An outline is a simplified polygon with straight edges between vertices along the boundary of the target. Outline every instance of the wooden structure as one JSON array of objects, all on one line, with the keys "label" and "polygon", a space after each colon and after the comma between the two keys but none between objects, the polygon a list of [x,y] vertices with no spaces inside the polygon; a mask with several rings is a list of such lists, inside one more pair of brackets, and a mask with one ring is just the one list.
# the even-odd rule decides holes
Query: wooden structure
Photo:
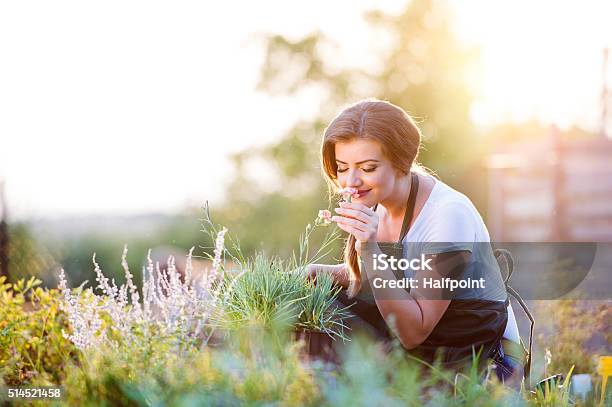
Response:
[{"label": "wooden structure", "polygon": [[546,140],[533,143],[520,143],[505,146],[503,151],[490,156],[487,163],[489,174],[489,203],[488,224],[492,241],[539,242],[612,242],[612,139],[602,137],[573,140],[562,140],[554,127]]}]

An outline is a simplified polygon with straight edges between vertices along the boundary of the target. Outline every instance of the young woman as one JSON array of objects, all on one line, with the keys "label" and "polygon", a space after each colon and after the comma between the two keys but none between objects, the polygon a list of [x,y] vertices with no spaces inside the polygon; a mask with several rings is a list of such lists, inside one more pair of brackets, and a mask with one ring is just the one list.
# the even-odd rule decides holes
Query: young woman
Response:
[{"label": "young woman", "polygon": [[[355,188],[352,201],[340,203],[332,220],[349,235],[345,250],[345,263],[338,265],[312,264],[309,269],[309,274],[330,273],[336,282],[344,288],[340,296],[342,303],[353,304],[352,309],[358,320],[382,337],[389,337],[392,333],[408,351],[430,361],[438,356],[450,366],[471,360],[474,351],[484,352],[480,359],[494,358],[498,377],[503,380],[520,375],[520,365],[505,357],[500,343],[503,336],[519,344],[518,330],[501,275],[489,243],[489,234],[478,212],[468,198],[422,170],[415,162],[421,142],[421,133],[409,115],[399,107],[384,101],[369,98],[346,108],[332,121],[324,132],[321,159],[324,175],[333,188]],[[425,266],[421,271],[393,268],[391,264],[376,267],[373,259],[390,258],[389,247],[398,259],[419,260]],[[432,287],[431,278],[444,283],[454,280],[480,281],[480,286],[452,290],[448,287]],[[413,282],[409,287],[389,284],[410,277]],[[390,247],[380,242],[399,242]]]}]

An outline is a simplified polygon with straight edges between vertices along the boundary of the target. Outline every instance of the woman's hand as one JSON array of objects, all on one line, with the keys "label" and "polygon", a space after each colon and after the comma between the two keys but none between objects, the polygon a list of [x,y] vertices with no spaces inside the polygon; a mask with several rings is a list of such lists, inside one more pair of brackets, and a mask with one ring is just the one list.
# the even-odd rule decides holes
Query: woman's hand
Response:
[{"label": "woman's hand", "polygon": [[360,203],[350,202],[339,202],[340,208],[336,208],[335,211],[339,215],[333,216],[331,220],[337,223],[339,228],[353,235],[358,242],[376,241],[379,219],[377,214],[371,209]]},{"label": "woman's hand", "polygon": [[316,285],[317,273],[326,273],[330,275],[335,283],[345,288],[348,286],[349,282],[345,264],[332,265],[316,264],[309,264],[306,269],[306,275],[309,280],[313,280]]},{"label": "woman's hand", "polygon": [[306,276],[308,280],[312,280],[316,281],[317,271],[317,265],[313,264],[308,264],[306,267]]}]

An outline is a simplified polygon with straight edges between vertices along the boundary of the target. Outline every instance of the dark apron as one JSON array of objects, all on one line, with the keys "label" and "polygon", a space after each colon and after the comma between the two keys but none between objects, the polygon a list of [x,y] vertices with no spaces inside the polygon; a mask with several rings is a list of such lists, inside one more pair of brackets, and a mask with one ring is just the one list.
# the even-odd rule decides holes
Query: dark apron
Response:
[{"label": "dark apron", "polygon": [[[471,364],[473,355],[480,353],[479,363],[482,367],[487,359],[493,355],[495,348],[501,341],[507,322],[507,311],[508,301],[464,300],[451,300],[449,306],[436,326],[423,343],[407,352],[429,363],[433,362],[437,358],[447,368],[460,367]],[[337,299],[345,305],[351,305],[350,311],[368,325],[368,330],[373,331],[378,340],[391,340],[393,336],[382,316],[375,302],[357,298],[347,299],[346,290],[342,291]],[[378,243],[382,252],[399,258],[403,258],[403,246],[402,242],[406,235],[413,217],[419,178],[413,172],[412,177],[412,183],[399,241],[395,243]],[[394,271],[397,278],[404,278],[401,271]],[[363,284],[370,284],[365,280]],[[405,289],[410,292],[409,288]]]}]

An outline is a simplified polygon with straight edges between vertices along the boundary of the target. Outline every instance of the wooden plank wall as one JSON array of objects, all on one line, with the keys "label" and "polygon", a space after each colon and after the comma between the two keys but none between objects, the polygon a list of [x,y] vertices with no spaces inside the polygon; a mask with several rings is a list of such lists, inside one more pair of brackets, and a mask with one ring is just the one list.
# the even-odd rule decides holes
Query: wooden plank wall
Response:
[{"label": "wooden plank wall", "polygon": [[612,242],[612,140],[603,138],[560,141],[554,137],[537,145],[529,144],[508,146],[508,151],[491,155],[487,164],[489,176],[489,206],[488,226],[493,241],[571,241]]}]

